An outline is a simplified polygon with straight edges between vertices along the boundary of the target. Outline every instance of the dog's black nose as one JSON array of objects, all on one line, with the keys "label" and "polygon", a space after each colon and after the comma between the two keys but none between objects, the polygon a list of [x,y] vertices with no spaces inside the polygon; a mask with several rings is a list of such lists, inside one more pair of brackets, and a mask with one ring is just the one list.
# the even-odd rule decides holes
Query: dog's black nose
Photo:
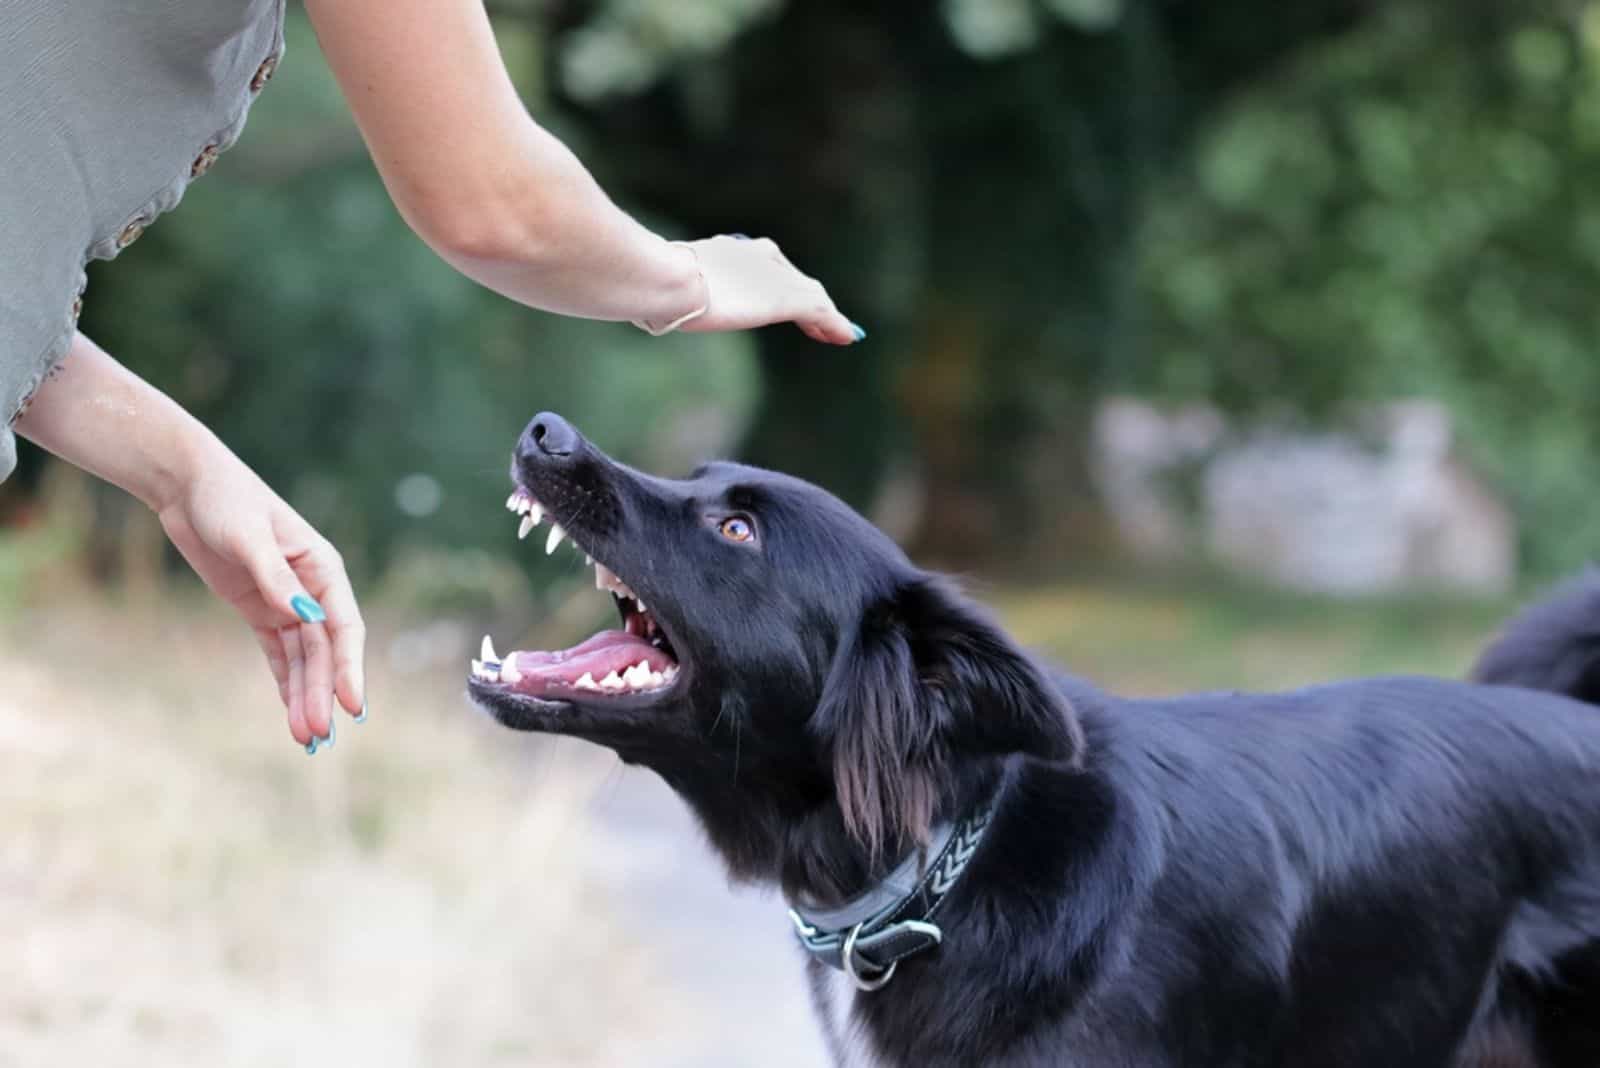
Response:
[{"label": "dog's black nose", "polygon": [[536,415],[528,427],[525,436],[535,452],[552,457],[564,457],[570,455],[578,449],[582,439],[576,429],[562,417],[553,413],[546,412]]}]

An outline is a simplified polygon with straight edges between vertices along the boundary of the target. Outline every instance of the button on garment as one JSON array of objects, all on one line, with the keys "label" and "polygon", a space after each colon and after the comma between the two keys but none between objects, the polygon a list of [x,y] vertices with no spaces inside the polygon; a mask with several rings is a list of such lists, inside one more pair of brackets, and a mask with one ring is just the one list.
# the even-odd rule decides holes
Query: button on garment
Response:
[{"label": "button on garment", "polygon": [[126,248],[139,238],[143,234],[146,222],[142,219],[135,219],[127,224],[118,234],[116,244],[119,250]]},{"label": "button on garment", "polygon": [[262,62],[252,79],[250,85],[251,92],[259,93],[276,71],[279,60],[278,55],[272,55]]},{"label": "button on garment", "polygon": [[21,407],[68,347],[81,305],[87,260],[111,258],[138,238],[157,216],[176,205],[190,181],[204,174],[240,133],[248,106],[274,73],[282,53],[283,0],[0,0],[0,481],[15,467],[15,445],[10,426]]},{"label": "button on garment", "polygon": [[199,178],[208,172],[216,161],[220,152],[219,146],[215,144],[208,144],[193,161],[190,168],[190,175],[191,179]]}]

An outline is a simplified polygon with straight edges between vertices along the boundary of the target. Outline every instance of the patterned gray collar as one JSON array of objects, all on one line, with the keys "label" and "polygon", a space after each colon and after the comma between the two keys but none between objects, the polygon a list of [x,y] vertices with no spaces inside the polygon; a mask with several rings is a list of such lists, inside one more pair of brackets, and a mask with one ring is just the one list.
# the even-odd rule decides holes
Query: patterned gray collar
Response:
[{"label": "patterned gray collar", "polygon": [[881,989],[892,977],[901,959],[939,945],[943,932],[933,921],[939,907],[975,855],[993,815],[992,799],[959,824],[944,823],[934,830],[928,849],[915,851],[883,879],[840,906],[827,909],[793,901],[789,914],[804,950],[827,965],[842,970],[863,992]]}]

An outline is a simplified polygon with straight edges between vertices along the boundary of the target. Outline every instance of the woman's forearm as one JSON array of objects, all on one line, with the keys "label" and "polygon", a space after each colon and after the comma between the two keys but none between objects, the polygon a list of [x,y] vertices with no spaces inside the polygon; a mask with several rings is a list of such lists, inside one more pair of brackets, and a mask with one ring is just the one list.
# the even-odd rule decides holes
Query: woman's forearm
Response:
[{"label": "woman's forearm", "polygon": [[329,62],[344,91],[391,196],[410,225],[449,262],[479,282],[521,303],[562,314],[609,320],[670,321],[706,304],[705,285],[691,253],[650,232],[613,204],[573,154],[529,117],[507,74],[481,0],[308,0],[307,7]]},{"label": "woman's forearm", "polygon": [[443,258],[475,281],[521,303],[555,313],[602,320],[666,322],[707,303],[708,294],[693,253],[656,235],[614,205],[574,155],[551,134],[527,119],[520,166],[508,165],[499,185],[478,188],[470,201],[437,204],[418,214],[413,226]]},{"label": "woman's forearm", "polygon": [[54,374],[43,383],[14,427],[19,434],[71,463],[131,493],[158,513],[180,491],[204,452],[221,447],[213,435],[171,399],[123,367],[81,333],[74,338],[66,358]]}]

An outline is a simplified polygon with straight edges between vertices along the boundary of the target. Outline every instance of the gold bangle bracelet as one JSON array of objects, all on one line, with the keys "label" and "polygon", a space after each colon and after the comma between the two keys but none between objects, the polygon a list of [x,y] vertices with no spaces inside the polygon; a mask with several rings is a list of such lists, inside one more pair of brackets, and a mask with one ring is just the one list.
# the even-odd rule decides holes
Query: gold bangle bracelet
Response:
[{"label": "gold bangle bracelet", "polygon": [[689,243],[674,240],[671,244],[687,249],[694,261],[696,272],[706,296],[706,301],[700,307],[685,314],[660,327],[643,320],[633,320],[632,325],[654,337],[662,336],[673,332],[688,323],[706,314],[709,309],[710,293],[697,252]]}]

